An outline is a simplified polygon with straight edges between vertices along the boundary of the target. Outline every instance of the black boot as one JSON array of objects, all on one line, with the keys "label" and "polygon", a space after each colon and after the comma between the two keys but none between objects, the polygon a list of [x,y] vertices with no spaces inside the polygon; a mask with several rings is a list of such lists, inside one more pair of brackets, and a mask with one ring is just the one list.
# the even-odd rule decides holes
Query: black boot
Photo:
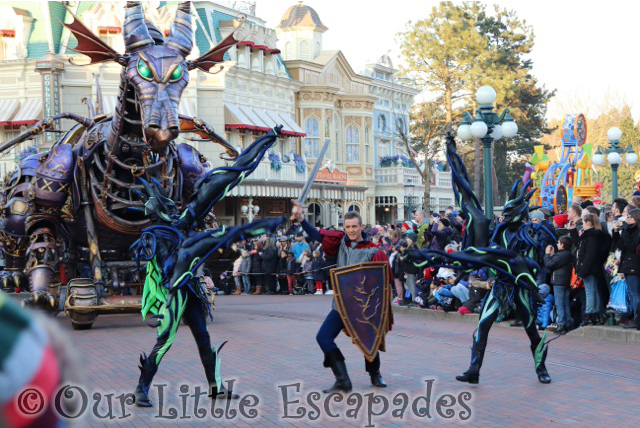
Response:
[{"label": "black boot", "polygon": [[472,349],[472,353],[471,364],[468,370],[461,375],[456,377],[456,381],[465,382],[472,384],[479,384],[479,373],[482,363],[486,346],[486,342],[484,343],[477,343],[474,336],[474,341]]},{"label": "black boot", "polygon": [[325,393],[338,392],[350,392],[352,388],[352,384],[348,375],[344,357],[339,349],[337,348],[325,354],[325,357],[323,365],[331,368],[336,380],[332,387],[331,387],[322,391]]},{"label": "black boot", "polygon": [[134,393],[135,399],[135,404],[139,407],[151,407],[153,405],[148,396],[149,389],[153,378],[157,370],[157,366],[154,361],[152,361],[143,353],[140,357],[140,363],[139,367],[141,372],[138,385]]},{"label": "black boot", "polygon": [[544,342],[546,335],[545,334],[537,346],[535,345],[531,345],[531,349],[534,359],[536,366],[536,373],[538,377],[539,382],[546,384],[551,383],[551,378],[547,371],[545,364],[547,353],[547,346]]},{"label": "black boot", "polygon": [[206,377],[209,385],[210,396],[213,400],[220,399],[239,399],[239,394],[234,394],[232,390],[227,390],[222,383],[222,380],[216,376],[216,367],[220,364],[219,353],[226,342],[223,342],[218,348],[212,347],[210,352],[206,352],[206,350],[199,348],[201,360],[204,368]]},{"label": "black boot", "polygon": [[372,363],[365,359],[365,367],[370,376],[371,382],[372,385],[378,387],[387,387],[386,383],[383,379],[380,372],[380,358],[378,353]]}]

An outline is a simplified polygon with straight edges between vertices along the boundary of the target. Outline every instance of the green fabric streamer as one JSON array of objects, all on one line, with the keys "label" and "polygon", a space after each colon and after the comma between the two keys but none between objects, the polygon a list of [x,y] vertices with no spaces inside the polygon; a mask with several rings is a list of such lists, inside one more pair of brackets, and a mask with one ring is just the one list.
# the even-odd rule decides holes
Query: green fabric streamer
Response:
[{"label": "green fabric streamer", "polygon": [[146,276],[143,291],[141,312],[144,320],[148,312],[149,312],[157,316],[160,306],[166,302],[168,294],[168,290],[162,286],[162,274],[157,262],[155,255],[152,260],[148,262],[146,269]]}]

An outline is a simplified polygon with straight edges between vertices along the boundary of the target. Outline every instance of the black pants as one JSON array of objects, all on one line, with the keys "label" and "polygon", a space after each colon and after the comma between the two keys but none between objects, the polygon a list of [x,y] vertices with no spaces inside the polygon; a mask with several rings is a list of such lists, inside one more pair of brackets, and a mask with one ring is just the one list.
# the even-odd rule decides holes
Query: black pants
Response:
[{"label": "black pants", "polygon": [[182,318],[190,329],[196,343],[202,364],[208,381],[211,386],[214,382],[218,385],[220,379],[216,380],[216,359],[212,351],[211,342],[206,323],[207,314],[201,300],[189,288],[185,287],[177,291],[171,303],[171,307],[162,312],[168,324],[159,326],[157,341],[150,354],[149,359],[156,370],[162,358],[172,345]]},{"label": "black pants", "polygon": [[266,290],[267,291],[273,293],[277,292],[276,291],[276,276],[272,274],[268,273],[264,275],[264,283]]},{"label": "black pants", "polygon": [[[344,328],[344,324],[337,310],[332,309],[326,317],[317,334],[316,339],[323,352],[326,354],[333,350],[338,348],[335,342],[335,339]],[[370,362],[365,359],[365,370],[370,373],[378,371],[380,367],[380,357],[378,352],[374,361]]]}]

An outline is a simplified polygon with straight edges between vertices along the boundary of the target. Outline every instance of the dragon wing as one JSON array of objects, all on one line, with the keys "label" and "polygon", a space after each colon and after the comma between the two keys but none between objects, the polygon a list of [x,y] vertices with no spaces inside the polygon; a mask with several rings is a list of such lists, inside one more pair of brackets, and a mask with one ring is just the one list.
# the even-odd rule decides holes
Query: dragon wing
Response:
[{"label": "dragon wing", "polygon": [[231,33],[217,45],[195,60],[187,62],[188,69],[191,70],[198,68],[208,73],[213,66],[224,61],[224,54],[239,41],[234,38],[234,33]]},{"label": "dragon wing", "polygon": [[73,48],[67,46],[67,48],[76,52],[89,56],[91,60],[90,64],[100,63],[110,61],[116,61],[123,56],[104,42],[83,24],[81,20],[67,8],[67,12],[72,16],[73,20],[69,23],[65,23],[61,22],[76,38],[78,42],[77,46]]},{"label": "dragon wing", "polygon": [[462,211],[466,215],[467,221],[462,248],[475,247],[487,247],[489,242],[490,234],[490,220],[485,214],[481,206],[478,198],[473,191],[470,182],[466,168],[456,149],[456,143],[452,132],[448,132],[446,140],[446,150],[448,162],[452,171],[453,190],[457,201]]}]

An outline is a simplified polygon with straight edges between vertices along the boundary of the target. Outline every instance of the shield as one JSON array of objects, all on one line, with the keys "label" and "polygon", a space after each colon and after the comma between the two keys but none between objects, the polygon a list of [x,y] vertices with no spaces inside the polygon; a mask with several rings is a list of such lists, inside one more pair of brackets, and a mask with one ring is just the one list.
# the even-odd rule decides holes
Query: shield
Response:
[{"label": "shield", "polygon": [[345,327],[345,331],[362,352],[368,361],[373,361],[379,349],[384,351],[384,340],[389,327],[389,321],[391,316],[389,270],[387,262],[366,262],[329,270],[337,307]]}]

